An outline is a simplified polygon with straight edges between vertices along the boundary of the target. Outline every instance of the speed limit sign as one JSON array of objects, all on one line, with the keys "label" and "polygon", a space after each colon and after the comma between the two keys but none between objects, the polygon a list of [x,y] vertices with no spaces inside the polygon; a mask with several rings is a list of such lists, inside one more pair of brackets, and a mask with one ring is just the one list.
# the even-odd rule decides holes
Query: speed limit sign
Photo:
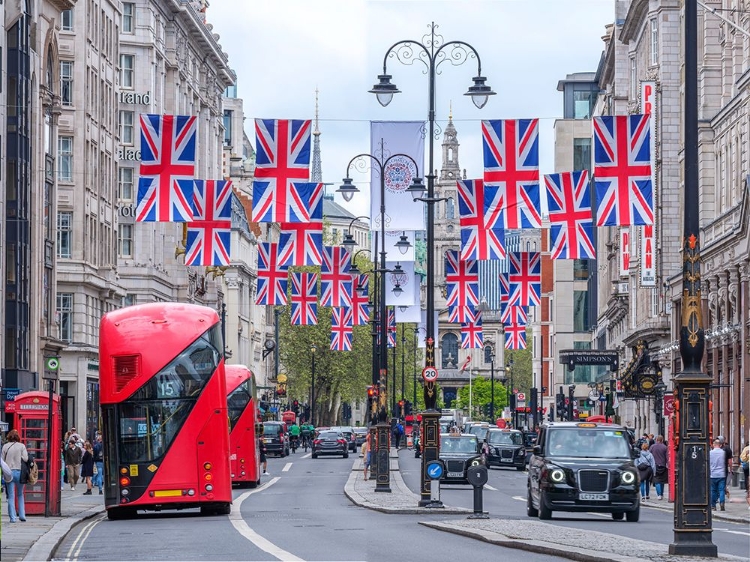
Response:
[{"label": "speed limit sign", "polygon": [[428,382],[434,382],[438,377],[438,371],[436,367],[430,366],[426,366],[423,370],[422,375],[423,379]]},{"label": "speed limit sign", "polygon": [[45,363],[46,369],[50,371],[54,371],[58,370],[59,366],[59,359],[56,357],[51,357],[47,358]]}]

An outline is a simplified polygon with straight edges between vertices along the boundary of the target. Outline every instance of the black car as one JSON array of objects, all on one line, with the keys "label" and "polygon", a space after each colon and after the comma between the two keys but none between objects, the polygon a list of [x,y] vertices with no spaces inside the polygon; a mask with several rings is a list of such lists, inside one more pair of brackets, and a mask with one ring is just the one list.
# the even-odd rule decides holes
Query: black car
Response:
[{"label": "black car", "polygon": [[601,424],[589,422],[555,422],[543,426],[529,464],[527,487],[527,515],[550,520],[553,511],[584,512],[609,512],[616,521],[626,517],[629,522],[638,522],[640,510],[639,479],[633,460],[625,428],[614,424]]},{"label": "black car", "polygon": [[284,422],[271,421],[267,421],[262,424],[263,428],[262,438],[265,445],[267,454],[276,454],[282,457],[289,455],[289,441]]},{"label": "black car", "polygon": [[528,463],[533,453],[533,449],[537,442],[538,436],[538,432],[534,431],[524,431],[523,433],[526,452],[526,463]]},{"label": "black car", "polygon": [[485,439],[490,428],[490,425],[486,422],[474,422],[466,433],[472,434],[477,436],[478,444],[478,452],[482,453],[482,449]]},{"label": "black car", "polygon": [[353,452],[357,451],[356,435],[355,435],[353,427],[349,426],[336,426],[329,428],[333,431],[337,431],[343,434],[348,443],[349,450]]},{"label": "black car", "polygon": [[485,444],[485,453],[486,463],[489,468],[493,466],[515,468],[519,471],[524,471],[526,464],[526,451],[523,434],[520,430],[502,429],[491,429],[486,433]]},{"label": "black car", "polygon": [[472,434],[454,434],[444,433],[440,435],[440,443],[439,458],[445,463],[445,473],[441,481],[447,484],[468,484],[467,473],[468,469],[472,466],[483,463],[482,455],[477,452],[478,445],[478,441],[476,436]]},{"label": "black car", "polygon": [[329,430],[321,431],[314,439],[312,445],[312,458],[315,459],[320,455],[342,455],[344,459],[349,457],[349,446],[348,441],[340,431]]}]

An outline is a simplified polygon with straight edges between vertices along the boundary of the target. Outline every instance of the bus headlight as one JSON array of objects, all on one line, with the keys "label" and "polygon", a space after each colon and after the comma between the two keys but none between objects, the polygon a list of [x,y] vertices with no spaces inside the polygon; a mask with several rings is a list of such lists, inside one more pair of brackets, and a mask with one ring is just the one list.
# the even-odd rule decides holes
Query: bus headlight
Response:
[{"label": "bus headlight", "polygon": [[129,494],[129,490],[127,489],[122,489],[121,491],[121,495],[124,496],[128,496]]},{"label": "bus headlight", "polygon": [[565,479],[565,475],[564,471],[558,468],[551,470],[550,477],[551,481],[555,482],[556,483],[560,483],[564,481]]},{"label": "bus headlight", "polygon": [[632,471],[626,471],[621,474],[622,483],[627,484],[631,484],[635,482],[635,475]]}]

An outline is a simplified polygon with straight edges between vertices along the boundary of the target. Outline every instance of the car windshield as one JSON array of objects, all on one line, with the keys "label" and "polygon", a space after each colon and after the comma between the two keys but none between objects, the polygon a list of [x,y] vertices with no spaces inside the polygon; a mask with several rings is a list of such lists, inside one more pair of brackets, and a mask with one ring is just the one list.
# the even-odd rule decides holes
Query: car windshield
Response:
[{"label": "car windshield", "polygon": [[448,436],[441,438],[440,449],[440,453],[476,453],[477,449],[477,440],[475,436],[470,437],[464,436],[457,437]]},{"label": "car windshield", "polygon": [[483,440],[489,430],[489,428],[488,427],[480,426],[472,426],[470,429],[470,433],[475,435],[477,436],[479,440]]},{"label": "car windshield", "polygon": [[323,439],[327,441],[335,440],[340,439],[343,437],[339,431],[323,431],[318,437],[319,439]]},{"label": "car windshield", "polygon": [[553,456],[558,456],[582,458],[630,458],[630,453],[628,443],[625,437],[625,431],[618,429],[607,429],[609,430],[578,428],[560,428],[549,430],[547,435],[548,445],[548,455]]},{"label": "car windshield", "polygon": [[281,426],[274,424],[263,424],[263,435],[277,436],[281,432]]},{"label": "car windshield", "polygon": [[489,431],[487,439],[490,444],[511,445],[516,445],[518,446],[523,445],[523,439],[521,434],[517,432]]}]

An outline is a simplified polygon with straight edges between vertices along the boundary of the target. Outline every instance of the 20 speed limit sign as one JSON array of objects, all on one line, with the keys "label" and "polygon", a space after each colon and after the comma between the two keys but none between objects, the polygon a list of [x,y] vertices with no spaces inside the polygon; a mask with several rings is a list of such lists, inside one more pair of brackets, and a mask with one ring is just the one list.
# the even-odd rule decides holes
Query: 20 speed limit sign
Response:
[{"label": "20 speed limit sign", "polygon": [[423,369],[422,374],[423,379],[427,382],[434,382],[438,377],[438,369],[432,366],[428,366]]}]

